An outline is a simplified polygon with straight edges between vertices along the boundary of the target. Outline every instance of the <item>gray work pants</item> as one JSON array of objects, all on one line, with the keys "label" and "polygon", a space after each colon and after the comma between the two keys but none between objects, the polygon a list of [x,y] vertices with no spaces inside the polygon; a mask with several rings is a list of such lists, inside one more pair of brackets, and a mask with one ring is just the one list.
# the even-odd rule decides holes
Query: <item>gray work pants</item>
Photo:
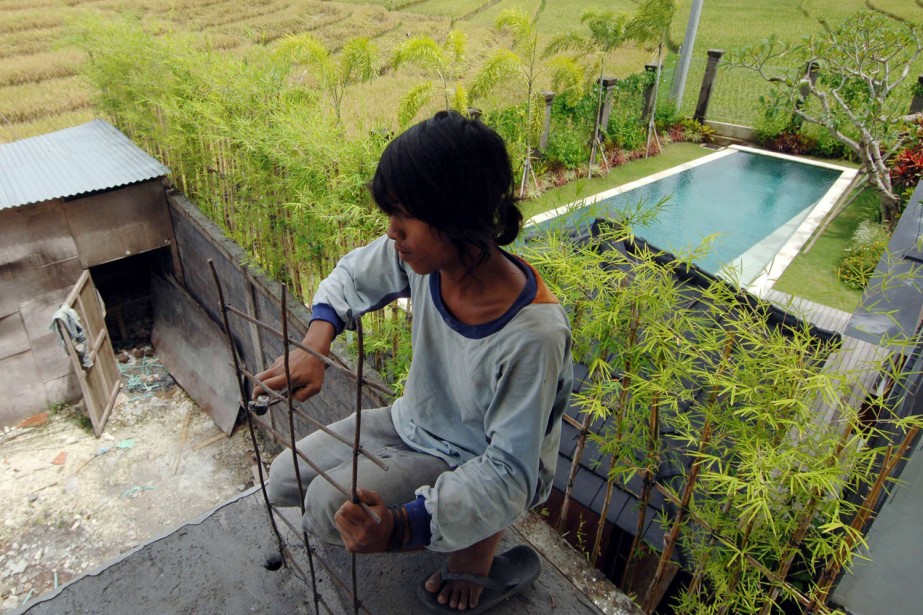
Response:
[{"label": "gray work pants", "polygon": [[[390,407],[362,411],[360,442],[364,449],[377,455],[388,467],[387,472],[360,454],[358,461],[357,487],[378,491],[386,505],[399,505],[415,500],[415,490],[422,485],[433,485],[437,477],[451,468],[442,459],[410,449],[401,439],[393,426]],[[299,457],[298,464],[304,496],[305,513],[302,519],[302,528],[324,542],[343,545],[333,520],[334,515],[347,498]],[[296,447],[327,475],[348,491],[352,484],[352,448],[319,430],[297,442]],[[273,504],[281,506],[298,506],[299,490],[291,450],[287,449],[273,460],[271,465],[268,488],[269,498]],[[347,438],[350,443],[354,439],[355,413],[349,417],[330,425],[328,429]]]}]

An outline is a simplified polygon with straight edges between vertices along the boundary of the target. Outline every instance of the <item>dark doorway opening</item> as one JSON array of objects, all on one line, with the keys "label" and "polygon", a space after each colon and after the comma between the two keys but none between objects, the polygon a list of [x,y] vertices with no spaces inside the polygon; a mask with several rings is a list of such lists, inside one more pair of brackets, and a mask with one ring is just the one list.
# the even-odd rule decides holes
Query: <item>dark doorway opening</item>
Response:
[{"label": "dark doorway opening", "polygon": [[168,247],[158,249],[130,256],[90,268],[91,275],[105,306],[107,328],[115,350],[146,345],[150,345],[153,320],[153,314],[151,296],[151,274],[162,274],[172,270],[171,252]]}]

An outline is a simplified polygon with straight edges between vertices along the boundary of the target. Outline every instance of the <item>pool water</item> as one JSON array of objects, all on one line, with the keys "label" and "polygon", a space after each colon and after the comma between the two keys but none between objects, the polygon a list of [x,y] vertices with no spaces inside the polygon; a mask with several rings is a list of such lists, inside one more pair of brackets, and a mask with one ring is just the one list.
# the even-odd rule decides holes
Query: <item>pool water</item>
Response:
[{"label": "pool water", "polygon": [[830,194],[836,183],[844,189],[842,176],[852,171],[828,165],[807,164],[791,157],[761,154],[747,148],[730,148],[655,176],[652,181],[637,182],[588,199],[589,205],[568,207],[553,221],[542,224],[581,224],[596,218],[617,217],[618,212],[634,209],[640,201],[650,208],[666,196],[670,198],[653,223],[634,227],[635,234],[657,247],[681,255],[687,255],[698,248],[710,236],[715,235],[707,252],[693,259],[697,265],[712,273],[720,273],[744,283],[750,282],[764,269],[793,234],[800,228],[810,212],[823,199],[835,201],[840,193]]}]

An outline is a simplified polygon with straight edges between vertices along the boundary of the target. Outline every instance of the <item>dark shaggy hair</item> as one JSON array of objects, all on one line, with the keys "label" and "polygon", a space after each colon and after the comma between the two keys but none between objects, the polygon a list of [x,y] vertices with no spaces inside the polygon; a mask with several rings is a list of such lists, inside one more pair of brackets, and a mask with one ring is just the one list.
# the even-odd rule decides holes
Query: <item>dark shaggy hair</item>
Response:
[{"label": "dark shaggy hair", "polygon": [[517,237],[522,226],[522,215],[516,204],[511,165],[503,140],[498,134],[477,120],[468,119],[453,111],[441,111],[431,118],[415,125],[394,139],[384,150],[371,184],[372,195],[378,207],[388,215],[403,213],[427,223],[447,236],[471,272],[488,258],[492,244],[507,245]]}]

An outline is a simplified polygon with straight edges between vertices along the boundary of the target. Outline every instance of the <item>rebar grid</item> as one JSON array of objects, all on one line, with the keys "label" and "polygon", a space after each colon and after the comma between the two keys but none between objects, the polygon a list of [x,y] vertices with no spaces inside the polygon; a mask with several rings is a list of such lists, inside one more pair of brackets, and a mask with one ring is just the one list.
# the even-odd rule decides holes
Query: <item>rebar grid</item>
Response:
[{"label": "rebar grid", "polygon": [[[305,514],[304,493],[298,459],[306,463],[322,478],[353,503],[358,505],[378,523],[381,518],[357,497],[358,458],[362,455],[386,471],[389,467],[379,458],[362,448],[360,438],[363,388],[367,387],[389,395],[394,394],[389,389],[364,378],[363,333],[360,319],[356,319],[358,350],[357,371],[353,371],[289,337],[288,322],[287,293],[283,284],[280,301],[281,331],[232,306],[225,301],[223,289],[213,261],[209,258],[208,262],[215,283],[224,326],[239,388],[241,404],[247,422],[256,461],[262,495],[283,564],[294,567],[297,576],[310,584],[315,611],[319,615],[321,606],[329,613],[334,613],[318,592],[314,557],[316,553],[303,529],[299,531],[291,522],[278,512],[269,499],[263,474],[262,455],[256,438],[254,425],[258,425],[276,442],[290,448],[299,492],[300,514]],[[331,431],[323,424],[295,405],[289,364],[291,347],[296,347],[319,359],[328,367],[332,367],[354,378],[356,382],[356,416],[353,441]],[[269,388],[241,363],[230,328],[228,314],[233,314],[243,320],[279,337],[283,344],[283,364],[286,382],[284,395]],[[304,453],[296,448],[295,415],[352,449],[352,483],[349,489],[334,480]],[[361,611],[367,615],[372,614],[359,600],[357,588],[357,560],[354,552],[351,556],[351,582],[348,586],[328,564],[318,557],[318,561],[337,585],[351,597],[355,615]],[[276,516],[296,535],[300,534],[307,555],[309,567],[308,575],[297,563],[294,555],[284,543],[276,522]],[[281,433],[258,415],[280,402],[287,403],[288,435]],[[266,403],[261,405],[248,400],[245,379],[262,388],[266,395]]]}]

